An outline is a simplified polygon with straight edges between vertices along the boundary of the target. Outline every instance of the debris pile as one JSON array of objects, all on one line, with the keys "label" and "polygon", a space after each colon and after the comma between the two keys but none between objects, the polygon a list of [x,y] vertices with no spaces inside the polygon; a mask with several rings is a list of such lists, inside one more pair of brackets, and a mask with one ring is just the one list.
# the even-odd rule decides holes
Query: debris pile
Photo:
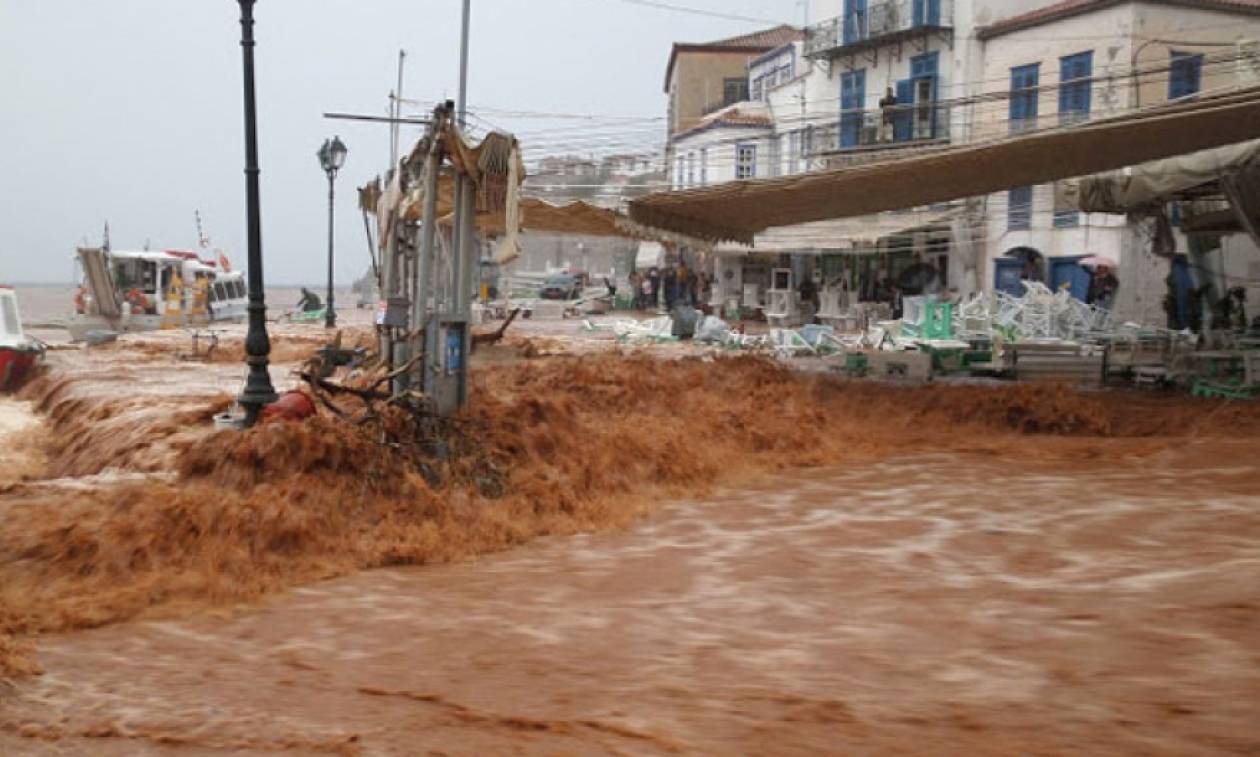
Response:
[{"label": "debris pile", "polygon": [[1042,283],[1026,280],[1023,296],[1016,297],[1005,292],[979,293],[959,305],[954,316],[954,333],[959,338],[988,338],[998,333],[1010,341],[1033,339],[1086,340],[1108,338],[1115,330],[1114,318],[1109,311],[1083,302],[1064,290],[1052,291]]}]

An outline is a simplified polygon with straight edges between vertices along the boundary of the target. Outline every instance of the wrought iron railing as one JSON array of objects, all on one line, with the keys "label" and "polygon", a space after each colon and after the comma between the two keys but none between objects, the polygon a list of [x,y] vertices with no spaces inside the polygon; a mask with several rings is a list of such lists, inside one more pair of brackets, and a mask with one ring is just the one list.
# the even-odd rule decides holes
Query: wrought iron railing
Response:
[{"label": "wrought iron railing", "polygon": [[953,0],[884,0],[849,12],[844,16],[832,19],[807,27],[803,53],[807,56],[824,54],[847,46],[872,42],[901,33],[917,29],[952,29]]}]

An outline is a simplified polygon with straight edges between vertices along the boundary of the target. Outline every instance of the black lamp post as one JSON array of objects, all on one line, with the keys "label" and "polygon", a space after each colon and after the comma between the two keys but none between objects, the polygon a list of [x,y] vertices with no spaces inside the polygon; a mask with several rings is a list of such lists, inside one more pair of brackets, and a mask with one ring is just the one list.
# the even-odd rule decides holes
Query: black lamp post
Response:
[{"label": "black lamp post", "polygon": [[333,328],[336,324],[336,317],[334,305],[334,195],[334,184],[337,173],[344,164],[347,153],[347,148],[336,135],[332,140],[325,140],[318,153],[320,163],[328,178],[328,262],[327,303],[325,313],[325,328]]},{"label": "black lamp post", "polygon": [[253,6],[256,0],[239,0],[241,16],[244,81],[244,109],[246,162],[247,218],[249,322],[245,346],[249,371],[244,388],[237,401],[245,408],[246,427],[254,424],[262,407],[275,401],[277,397],[268,370],[270,344],[267,332],[262,263],[258,159],[254,70]]}]

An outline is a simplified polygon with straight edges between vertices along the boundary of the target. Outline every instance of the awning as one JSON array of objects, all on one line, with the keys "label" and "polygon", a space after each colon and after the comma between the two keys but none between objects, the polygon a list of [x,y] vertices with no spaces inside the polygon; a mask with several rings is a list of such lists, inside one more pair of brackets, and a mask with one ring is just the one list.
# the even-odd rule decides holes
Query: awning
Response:
[{"label": "awning", "polygon": [[[655,240],[699,246],[706,246],[706,241],[637,224],[622,212],[581,201],[559,205],[537,198],[525,198],[507,190],[512,182],[523,183],[525,172],[515,137],[491,131],[480,143],[473,143],[452,123],[441,136],[443,146],[455,169],[471,178],[476,189],[477,227],[488,236],[504,236],[507,225],[508,206],[515,201],[519,210],[519,226],[522,231]],[[360,208],[378,217],[380,243],[383,248],[388,239],[389,227],[394,216],[413,223],[421,221],[424,210],[422,173],[429,142],[421,139],[404,162],[404,168],[412,177],[407,191],[401,191],[399,176],[383,188],[379,178],[359,189]],[[440,224],[451,224],[455,203],[455,173],[447,168],[439,175],[436,208]]]},{"label": "awning", "polygon": [[791,177],[737,182],[704,188],[654,194],[630,202],[630,215],[637,222],[708,239],[753,242],[756,233],[769,228],[920,206],[1096,173],[1180,154],[1255,139],[1260,133],[1260,89],[1253,88],[1229,95],[1163,106],[1146,112],[983,143],[955,147],[925,155],[897,158]]},{"label": "awning", "polygon": [[924,209],[849,218],[843,218],[785,227],[775,227],[756,234],[754,244],[757,251],[796,252],[824,251],[828,252],[847,251],[862,252],[874,248],[879,239],[938,228],[948,232],[953,218],[963,213],[961,208],[944,209]]},{"label": "awning", "polygon": [[1225,175],[1249,164],[1260,163],[1260,139],[1248,142],[1200,151],[1082,178],[1078,181],[1079,189],[1078,203],[1081,210],[1087,212],[1124,213],[1149,205],[1170,201],[1179,193],[1217,181]]}]

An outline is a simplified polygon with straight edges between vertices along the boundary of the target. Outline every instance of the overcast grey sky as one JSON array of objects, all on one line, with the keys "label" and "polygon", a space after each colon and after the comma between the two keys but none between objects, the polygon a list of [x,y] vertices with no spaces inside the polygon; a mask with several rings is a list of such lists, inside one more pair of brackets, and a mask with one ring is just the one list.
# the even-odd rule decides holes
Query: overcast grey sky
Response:
[{"label": "overcast grey sky", "polygon": [[[192,247],[196,241],[193,212],[200,209],[213,242],[243,266],[245,259],[241,74],[238,3],[229,0],[0,0],[0,182],[0,282],[70,282],[75,245],[98,242],[106,219],[116,248]],[[366,243],[352,188],[382,171],[388,160],[387,126],[324,121],[323,111],[384,113],[400,47],[408,51],[406,94],[419,98],[454,97],[457,83],[460,0],[258,0],[256,25],[264,254],[268,284],[319,283],[325,274],[326,184],[315,154],[323,139],[337,132],[349,147],[349,158],[338,184],[337,279],[347,284],[367,266]],[[765,25],[679,13],[614,0],[474,0],[469,103],[503,109],[664,116],[663,73],[672,41],[704,41],[754,30]],[[803,10],[795,0],[661,0],[669,3],[752,17],[799,22]],[[505,128],[528,130],[535,125],[506,117],[493,119]]]}]

